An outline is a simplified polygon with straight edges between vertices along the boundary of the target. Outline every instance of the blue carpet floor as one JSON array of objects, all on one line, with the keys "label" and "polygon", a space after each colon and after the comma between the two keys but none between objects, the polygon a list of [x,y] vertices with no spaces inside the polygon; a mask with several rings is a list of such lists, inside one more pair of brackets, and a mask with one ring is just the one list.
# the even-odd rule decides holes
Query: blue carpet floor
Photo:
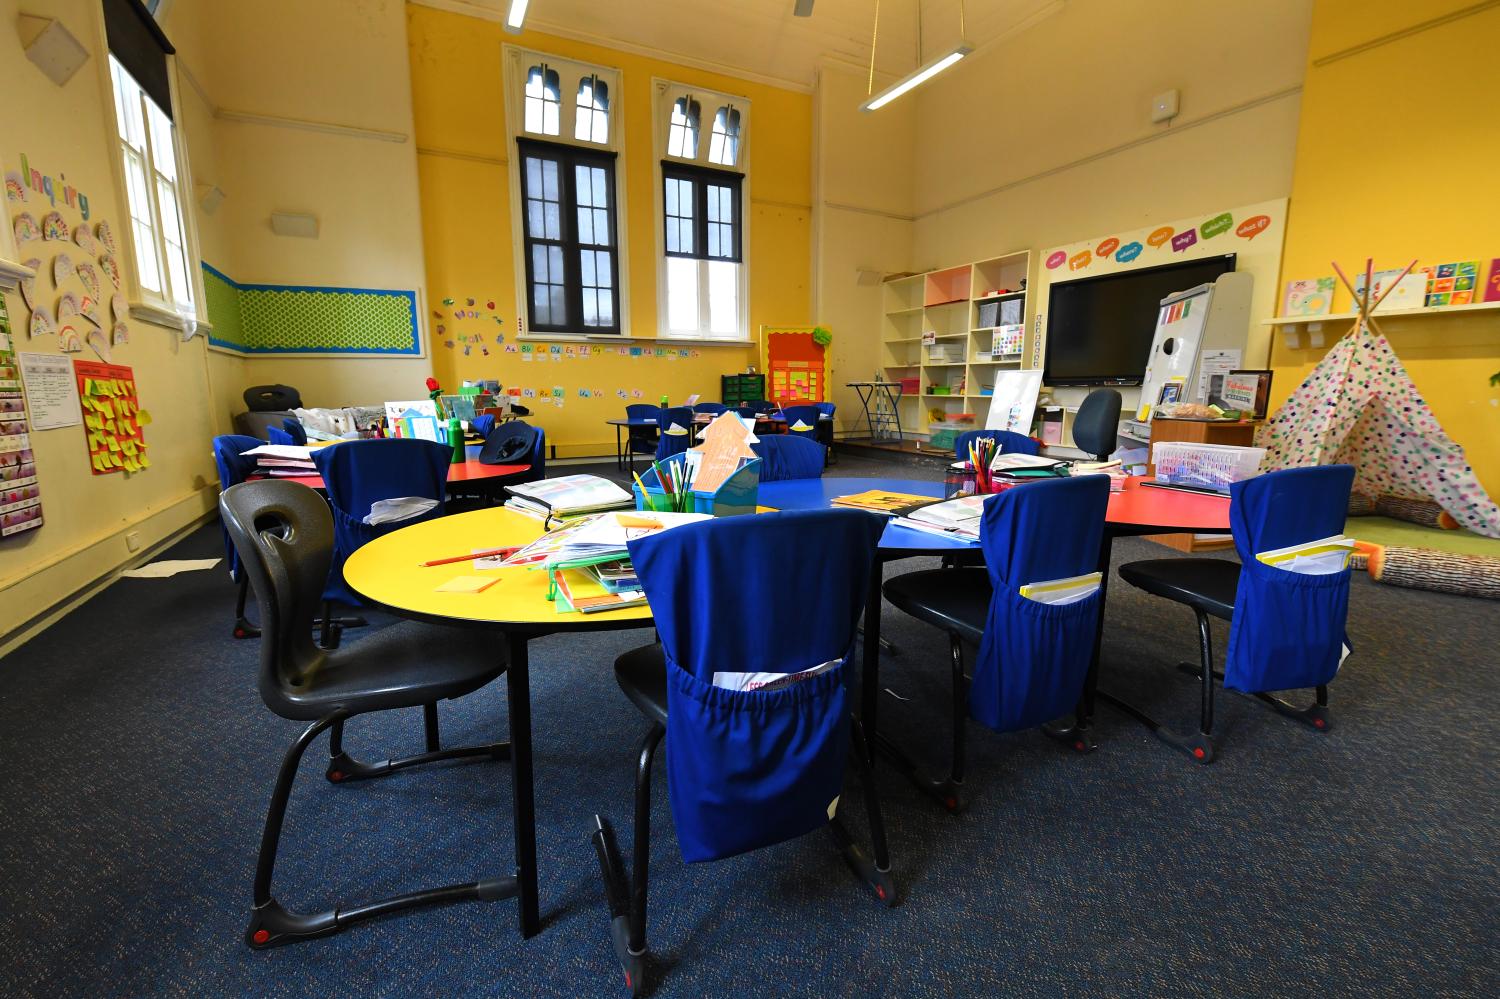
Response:
[{"label": "blue carpet floor", "polygon": [[[1350,607],[1355,652],[1331,690],[1337,730],[1319,737],[1236,695],[1219,702],[1220,761],[1200,768],[1102,705],[1099,753],[1077,757],[1037,733],[997,736],[971,725],[971,810],[950,818],[884,768],[881,784],[902,903],[879,909],[851,878],[827,836],[816,835],[720,864],[682,864],[658,772],[650,934],[665,996],[1491,995],[1500,976],[1497,860],[1496,719],[1500,617],[1493,603],[1379,586],[1357,575]],[[627,850],[632,748],[643,723],[612,682],[610,662],[649,632],[550,637],[532,645],[543,934],[523,942],[515,931],[515,903],[469,904],[388,917],[331,938],[254,954],[242,944],[258,837],[276,766],[299,728],[268,713],[255,692],[257,643],[228,638],[233,589],[220,569],[161,580],[123,579],[0,664],[0,739],[6,768],[0,803],[0,994],[7,996],[605,996],[622,994],[587,825],[595,810],[614,817]],[[505,764],[458,763],[340,788],[323,781],[320,742],[293,792],[276,891],[288,907],[318,907],[510,871],[509,768]],[[1184,727],[1196,716],[1196,683],[1168,667],[1195,654],[1192,614],[1115,581],[1108,604],[1103,684]],[[944,752],[946,647],[942,636],[887,607],[884,633],[899,646],[884,673],[883,728],[921,753]],[[506,731],[503,683],[441,708],[445,742],[486,740]],[[352,722],[346,744],[368,758],[421,749],[421,715],[416,710]],[[217,526],[195,532],[170,557],[217,555]],[[1142,540],[1117,543],[1116,563],[1166,551]],[[888,575],[930,564],[916,559],[887,568]]]}]

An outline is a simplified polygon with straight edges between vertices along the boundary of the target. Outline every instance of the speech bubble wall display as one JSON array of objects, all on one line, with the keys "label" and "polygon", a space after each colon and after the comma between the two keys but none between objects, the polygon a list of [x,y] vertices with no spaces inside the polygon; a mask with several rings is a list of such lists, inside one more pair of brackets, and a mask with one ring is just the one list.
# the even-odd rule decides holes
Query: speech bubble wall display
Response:
[{"label": "speech bubble wall display", "polygon": [[1108,257],[1115,252],[1120,245],[1120,241],[1117,238],[1111,237],[1099,243],[1094,252],[1096,256],[1102,259]]},{"label": "speech bubble wall display", "polygon": [[1067,259],[1067,255],[1062,251],[1058,251],[1047,257],[1046,266],[1049,269],[1055,269],[1063,265]]},{"label": "speech bubble wall display", "polygon": [[1137,241],[1133,241],[1119,248],[1115,256],[1117,262],[1122,264],[1130,262],[1136,259],[1141,253],[1143,249],[1143,244]]},{"label": "speech bubble wall display", "polygon": [[1218,215],[1204,222],[1199,228],[1199,233],[1202,239],[1207,240],[1229,231],[1233,224],[1233,215],[1227,212]]},{"label": "speech bubble wall display", "polygon": [[1153,248],[1158,248],[1167,243],[1173,236],[1175,232],[1174,228],[1170,226],[1164,226],[1156,229],[1149,234],[1146,239],[1146,243]]},{"label": "speech bubble wall display", "polygon": [[1069,269],[1075,271],[1085,269],[1092,263],[1092,253],[1088,250],[1083,250],[1072,256],[1068,261]]},{"label": "speech bubble wall display", "polygon": [[1173,253],[1182,252],[1193,246],[1198,242],[1198,238],[1196,230],[1189,229],[1174,236],[1171,241]]},{"label": "speech bubble wall display", "polygon": [[1235,231],[1236,235],[1246,239],[1252,239],[1270,226],[1271,220],[1269,216],[1263,214],[1254,216],[1240,223]]}]

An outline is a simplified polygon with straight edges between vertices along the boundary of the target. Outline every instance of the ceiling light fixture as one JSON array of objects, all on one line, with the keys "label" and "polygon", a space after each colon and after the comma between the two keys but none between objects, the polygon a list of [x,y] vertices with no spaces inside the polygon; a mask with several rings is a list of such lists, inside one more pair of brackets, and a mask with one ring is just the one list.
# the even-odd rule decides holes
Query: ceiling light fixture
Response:
[{"label": "ceiling light fixture", "polygon": [[814,0],[796,0],[794,8],[794,16],[801,17],[811,17],[814,4]]},{"label": "ceiling light fixture", "polygon": [[[876,48],[878,36],[880,2],[876,0],[875,9],[875,24],[872,33],[871,54],[867,87],[868,98],[859,108],[863,111],[875,111],[925,82],[956,63],[974,50],[964,38],[966,31],[964,1],[959,2],[959,42],[940,56],[922,65],[902,79],[877,94],[873,93]],[[918,61],[921,57],[921,2],[918,0]]]},{"label": "ceiling light fixture", "polygon": [[519,34],[522,30],[523,24],[527,11],[529,0],[510,0],[508,13],[504,25],[505,29],[510,33]]}]

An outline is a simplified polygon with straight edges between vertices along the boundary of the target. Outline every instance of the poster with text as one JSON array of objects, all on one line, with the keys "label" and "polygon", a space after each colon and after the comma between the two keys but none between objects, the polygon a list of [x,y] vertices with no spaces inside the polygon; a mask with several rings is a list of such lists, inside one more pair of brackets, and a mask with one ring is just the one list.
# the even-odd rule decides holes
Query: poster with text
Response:
[{"label": "poster with text", "polygon": [[10,320],[3,298],[0,298],[0,537],[7,537],[40,527],[43,522],[34,457],[31,444],[27,410],[17,359],[12,345]]},{"label": "poster with text", "polygon": [[132,369],[127,366],[84,361],[73,361],[93,474],[100,475],[118,472],[139,472],[151,467],[142,428],[151,422],[150,413],[140,409]]}]

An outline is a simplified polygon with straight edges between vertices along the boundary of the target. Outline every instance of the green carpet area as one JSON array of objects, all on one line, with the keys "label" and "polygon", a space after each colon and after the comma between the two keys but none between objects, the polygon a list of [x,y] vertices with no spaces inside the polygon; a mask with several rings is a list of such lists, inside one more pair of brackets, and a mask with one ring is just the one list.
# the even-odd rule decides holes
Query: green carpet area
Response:
[{"label": "green carpet area", "polygon": [[1358,540],[1381,545],[1431,549],[1462,554],[1490,556],[1500,558],[1500,539],[1487,538],[1465,530],[1445,530],[1378,516],[1350,517],[1346,523],[1345,534]]}]

